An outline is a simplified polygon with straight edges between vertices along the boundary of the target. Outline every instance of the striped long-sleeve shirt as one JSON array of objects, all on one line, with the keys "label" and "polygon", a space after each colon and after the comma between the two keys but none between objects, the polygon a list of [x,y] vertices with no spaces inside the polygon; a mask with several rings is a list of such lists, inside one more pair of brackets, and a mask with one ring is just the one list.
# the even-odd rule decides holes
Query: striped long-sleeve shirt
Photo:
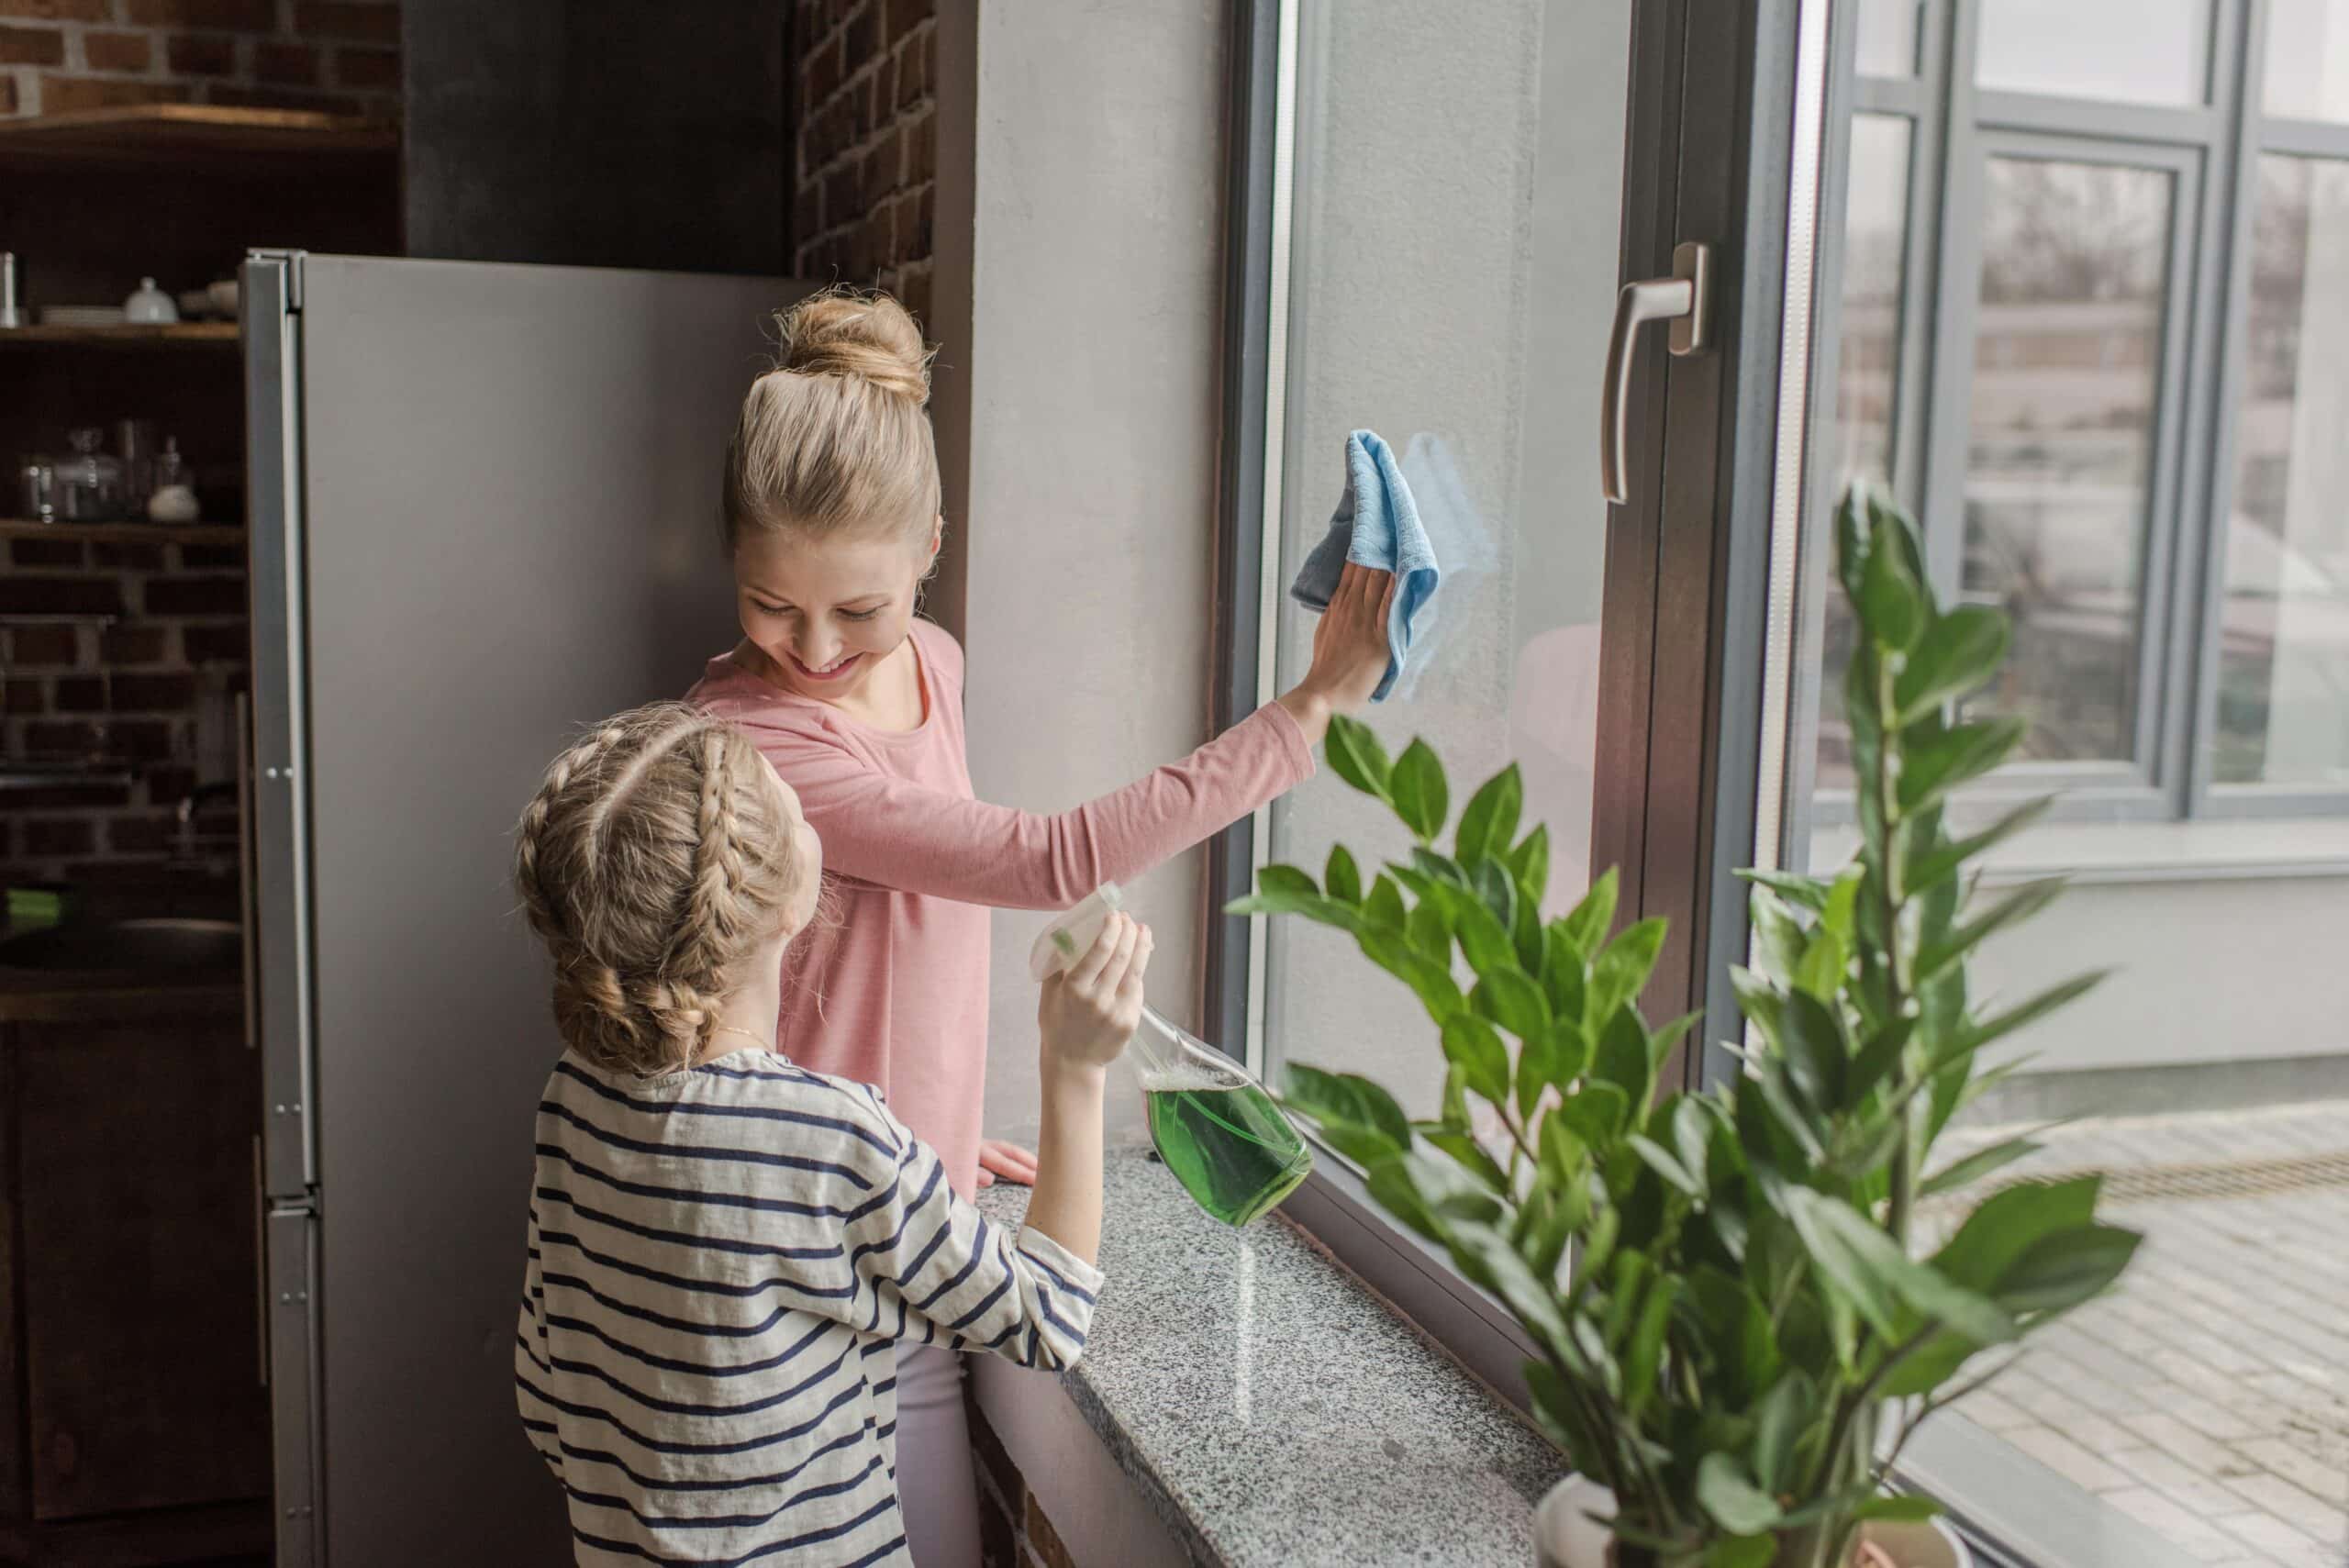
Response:
[{"label": "striped long-sleeve shirt", "polygon": [[803,1071],[777,1056],[749,1051],[656,1080],[605,1073],[571,1052],[557,1063],[538,1110],[535,1182],[515,1367],[522,1424],[565,1490],[580,1563],[785,1563],[807,1568],[907,1563],[896,1482],[896,1342],[948,1343],[1057,1371],[1081,1353],[1101,1275],[1039,1231],[1006,1234],[952,1192],[936,1153],[904,1129],[870,1087]]}]

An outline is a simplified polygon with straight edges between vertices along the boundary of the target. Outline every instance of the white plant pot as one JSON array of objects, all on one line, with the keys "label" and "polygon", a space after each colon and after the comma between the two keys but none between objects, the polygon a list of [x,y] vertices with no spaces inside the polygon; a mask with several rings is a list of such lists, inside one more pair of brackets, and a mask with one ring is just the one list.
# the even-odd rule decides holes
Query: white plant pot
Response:
[{"label": "white plant pot", "polygon": [[[1610,1532],[1588,1516],[1612,1513],[1612,1494],[1602,1485],[1577,1475],[1563,1480],[1544,1496],[1534,1516],[1537,1568],[1613,1568]],[[1972,1558],[1960,1539],[1939,1520],[1917,1524],[1871,1524],[1864,1529],[1863,1538],[1883,1550],[1898,1568],[1974,1568]]]}]

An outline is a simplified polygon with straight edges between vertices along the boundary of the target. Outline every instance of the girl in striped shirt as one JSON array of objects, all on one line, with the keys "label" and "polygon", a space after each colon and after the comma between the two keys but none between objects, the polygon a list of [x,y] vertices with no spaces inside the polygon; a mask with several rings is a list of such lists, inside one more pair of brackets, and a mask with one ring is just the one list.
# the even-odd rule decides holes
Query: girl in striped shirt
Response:
[{"label": "girl in striped shirt", "polygon": [[740,730],[695,709],[666,704],[618,716],[555,760],[519,827],[515,878],[530,920],[554,958],[553,1012],[565,1047],[539,1106],[528,1253],[515,1361],[521,1421],[566,1495],[580,1563],[908,1564],[896,1473],[896,1346],[902,1341],[991,1351],[1056,1372],[1081,1353],[1097,1291],[1104,1072],[1136,1028],[1150,933],[1120,915],[1080,963],[1045,984],[1039,1010],[1044,1114],[1029,1219],[1016,1235],[990,1226],[952,1187],[935,1151],[907,1130],[872,1087],[798,1068],[775,1050],[783,949],[814,917],[822,851],[793,794]]}]

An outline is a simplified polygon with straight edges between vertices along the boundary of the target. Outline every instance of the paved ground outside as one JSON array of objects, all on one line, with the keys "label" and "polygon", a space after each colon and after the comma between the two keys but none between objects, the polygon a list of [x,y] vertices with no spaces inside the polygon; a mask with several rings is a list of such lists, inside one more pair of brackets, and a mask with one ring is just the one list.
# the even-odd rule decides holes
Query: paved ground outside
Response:
[{"label": "paved ground outside", "polygon": [[[2277,1109],[2081,1121],[2044,1135],[2045,1149],[1992,1179],[2098,1169],[2110,1172],[2105,1217],[2146,1232],[2134,1266],[2116,1292],[2035,1336],[2019,1364],[1954,1410],[2162,1533],[2206,1563],[2232,1568],[2343,1568],[2349,1563],[2349,1101]],[[1995,1142],[2021,1129],[1967,1129],[1944,1140],[1944,1149]]]}]

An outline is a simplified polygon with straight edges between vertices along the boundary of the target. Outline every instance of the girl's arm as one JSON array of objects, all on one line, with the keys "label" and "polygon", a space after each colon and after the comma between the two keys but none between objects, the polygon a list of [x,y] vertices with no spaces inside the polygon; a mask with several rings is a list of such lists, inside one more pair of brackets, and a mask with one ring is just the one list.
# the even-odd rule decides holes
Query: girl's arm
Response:
[{"label": "girl's arm", "polygon": [[1312,776],[1312,751],[1332,714],[1358,710],[1385,670],[1392,576],[1351,566],[1317,630],[1313,665],[1297,687],[1184,759],[1071,811],[1044,815],[972,800],[875,772],[847,748],[818,734],[758,731],[761,747],[797,795],[807,818],[823,840],[827,869],[876,885],[983,905],[1032,908],[1065,908],[1104,882],[1132,880]]}]

